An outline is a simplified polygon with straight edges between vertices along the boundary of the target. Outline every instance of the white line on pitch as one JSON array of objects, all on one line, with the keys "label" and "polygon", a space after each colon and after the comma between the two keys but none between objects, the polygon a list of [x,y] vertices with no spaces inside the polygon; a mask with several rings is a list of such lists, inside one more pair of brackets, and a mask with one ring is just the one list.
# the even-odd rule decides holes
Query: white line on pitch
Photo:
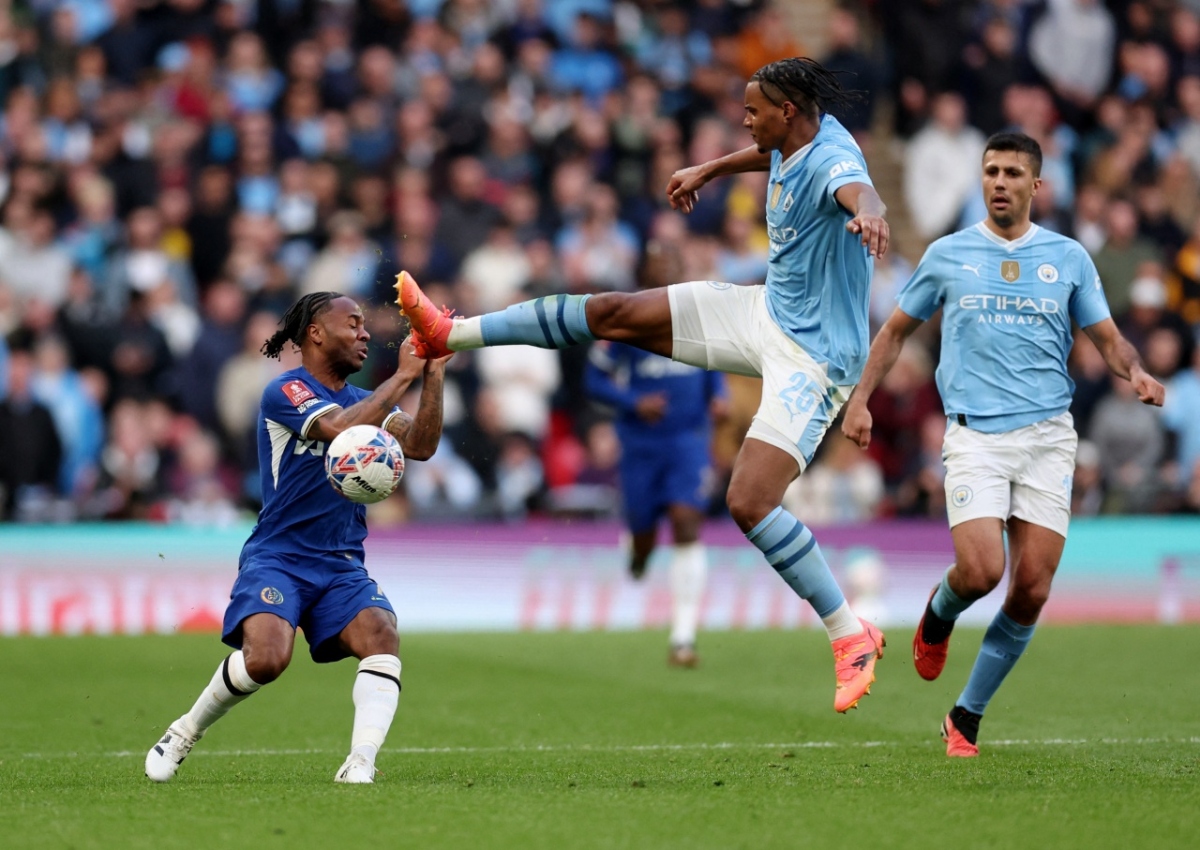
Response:
[{"label": "white line on pitch", "polygon": [[[839,748],[854,749],[942,745],[935,740],[913,742],[885,741],[850,742],[818,741],[771,743],[735,742],[627,745],[540,745],[484,747],[387,747],[386,752],[400,754],[573,753],[692,751],[753,749],[816,749]],[[1088,745],[1133,746],[1164,744],[1200,745],[1200,736],[1180,738],[1009,739],[985,741],[985,747],[1028,746],[1073,746]],[[283,756],[342,753],[341,749],[266,749],[196,750],[192,755],[216,757],[256,756]],[[21,756],[28,759],[48,759],[82,757],[119,758],[143,756],[144,751],[115,751],[100,753],[25,753]]]}]

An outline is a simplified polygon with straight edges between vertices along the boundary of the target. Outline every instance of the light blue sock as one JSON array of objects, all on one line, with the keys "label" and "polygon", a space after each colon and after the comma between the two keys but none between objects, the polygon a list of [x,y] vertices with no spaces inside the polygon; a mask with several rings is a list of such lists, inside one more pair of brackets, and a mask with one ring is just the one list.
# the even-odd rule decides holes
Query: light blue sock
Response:
[{"label": "light blue sock", "polygon": [[954,621],[974,602],[961,599],[950,587],[948,578],[949,570],[947,570],[931,601],[932,612],[939,618],[948,621]]},{"label": "light blue sock", "polygon": [[965,689],[956,704],[973,713],[982,715],[991,699],[1026,648],[1032,638],[1036,625],[1019,625],[1001,610],[989,626]]},{"label": "light blue sock", "polygon": [[768,561],[795,592],[810,603],[820,617],[824,618],[840,607],[846,601],[811,531],[781,506],[775,509],[746,535],[747,539],[762,551]]},{"label": "light blue sock", "polygon": [[565,295],[559,294],[526,301],[510,306],[504,310],[482,315],[481,328],[484,345],[489,346],[522,344],[551,349],[559,349],[591,341],[596,338],[587,325],[584,306],[591,295]]}]

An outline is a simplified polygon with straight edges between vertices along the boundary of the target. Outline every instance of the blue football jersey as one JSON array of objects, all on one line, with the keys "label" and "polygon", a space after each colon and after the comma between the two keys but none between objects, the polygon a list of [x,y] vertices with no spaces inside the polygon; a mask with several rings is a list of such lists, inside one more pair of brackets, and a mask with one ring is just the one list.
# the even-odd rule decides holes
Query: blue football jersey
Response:
[{"label": "blue football jersey", "polygon": [[[687,432],[707,432],[710,427],[709,405],[713,397],[726,394],[722,373],[708,371],[620,343],[598,342],[592,346],[585,375],[586,389],[592,397],[618,410],[616,425],[622,442],[628,445],[661,443],[664,438]],[[656,423],[648,423],[636,415],[635,408],[638,397],[661,392],[668,398],[665,416]]]},{"label": "blue football jersey", "polygon": [[327,480],[324,465],[326,443],[308,438],[307,433],[319,416],[354,404],[371,393],[349,384],[335,392],[318,381],[301,366],[277,377],[264,389],[257,424],[258,455],[263,501],[258,521],[242,551],[242,560],[273,555],[315,555],[346,554],[363,560],[363,542],[367,534],[365,506],[351,502],[337,493]]},{"label": "blue football jersey", "polygon": [[941,353],[936,380],[947,414],[965,414],[970,428],[990,433],[1012,430],[1066,412],[1075,387],[1067,372],[1067,360],[1072,344],[1072,319],[1084,328],[1111,316],[1099,276],[1087,251],[1078,242],[1033,225],[1027,233],[1012,242],[1002,239],[981,223],[933,242],[898,297],[899,308],[912,317],[927,320],[939,307],[943,308]]},{"label": "blue football jersey", "polygon": [[772,153],[766,208],[766,218],[770,243],[766,281],[768,310],[775,323],[819,363],[827,364],[828,375],[835,384],[853,384],[860,378],[869,348],[868,302],[874,262],[858,236],[844,229],[852,216],[835,200],[834,193],[846,184],[857,183],[871,184],[863,155],[853,137],[833,116],[823,115],[814,141],[784,160],[778,150]]}]

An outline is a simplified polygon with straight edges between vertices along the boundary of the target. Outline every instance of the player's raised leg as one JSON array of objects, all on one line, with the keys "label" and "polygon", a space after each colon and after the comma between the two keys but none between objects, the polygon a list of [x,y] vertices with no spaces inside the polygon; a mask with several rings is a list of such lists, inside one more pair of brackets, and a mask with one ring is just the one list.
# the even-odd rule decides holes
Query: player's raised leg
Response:
[{"label": "player's raised leg", "polygon": [[698,663],[696,644],[701,605],[707,578],[707,549],[698,538],[704,515],[702,511],[690,505],[672,504],[668,509],[674,542],[669,577],[672,600],[672,621],[669,642],[668,662],[672,667],[694,668]]},{"label": "player's raised leg", "polygon": [[920,677],[931,681],[938,678],[945,666],[951,633],[958,618],[971,604],[991,592],[1002,579],[1006,560],[1003,537],[1003,522],[995,517],[981,517],[957,524],[951,530],[956,556],[956,560],[933,590],[914,636],[913,647],[914,665]]},{"label": "player's raised leg", "polygon": [[1008,521],[1012,565],[1008,593],[1004,604],[989,626],[966,686],[943,725],[943,735],[947,742],[947,754],[951,756],[973,756],[979,754],[977,745],[979,724],[988,704],[1027,647],[1034,633],[1036,622],[1049,595],[1051,584],[1065,544],[1063,534],[1013,517]]},{"label": "player's raised leg", "polygon": [[146,753],[145,775],[155,782],[166,782],[173,778],[182,763],[196,743],[214,723],[264,685],[277,679],[290,663],[296,630],[288,621],[272,614],[260,613],[246,618],[241,624],[242,647],[224,659],[190,710],[169,726],[162,738]]},{"label": "player's raised leg", "polygon": [[339,642],[345,651],[360,660],[352,692],[355,710],[349,755],[335,775],[335,782],[354,784],[373,783],[376,757],[385,740],[397,709],[400,690],[401,661],[398,656],[399,641],[394,614],[386,608],[370,607],[361,610],[339,636]]},{"label": "player's raised leg", "polygon": [[666,289],[655,289],[632,293],[615,292],[592,295],[551,295],[518,303],[503,310],[471,318],[452,318],[449,310],[437,308],[423,292],[411,274],[402,271],[397,277],[398,302],[409,321],[423,357],[439,357],[455,351],[502,345],[527,345],[551,349],[563,348],[600,339],[623,342],[669,357],[672,353],[671,312]]},{"label": "player's raised leg", "polygon": [[855,707],[874,681],[875,661],[883,655],[884,637],[877,628],[855,616],[836,581],[811,531],[781,505],[784,491],[799,472],[797,461],[787,451],[757,439],[747,438],[736,461],[727,499],[731,514],[750,542],[762,551],[767,560],[795,592],[811,604],[825,626],[832,644],[836,672],[835,711],[843,712]]}]

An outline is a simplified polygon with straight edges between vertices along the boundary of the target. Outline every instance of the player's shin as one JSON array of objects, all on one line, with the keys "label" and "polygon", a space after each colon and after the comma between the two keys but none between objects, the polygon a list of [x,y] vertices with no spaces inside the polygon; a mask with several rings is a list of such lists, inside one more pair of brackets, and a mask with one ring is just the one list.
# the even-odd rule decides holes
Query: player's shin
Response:
[{"label": "player's shin", "polygon": [[689,647],[695,645],[702,599],[705,590],[707,575],[707,550],[702,543],[695,542],[675,546],[670,567],[669,579],[672,597],[672,624],[670,641],[671,647]]},{"label": "player's shin", "polygon": [[551,349],[558,349],[592,341],[596,338],[589,328],[585,313],[586,302],[592,296],[557,294],[518,303],[500,311],[469,319],[456,320],[448,338],[448,346],[453,350],[465,350],[489,346],[522,344]]},{"label": "player's shin", "polygon": [[361,755],[373,767],[376,755],[384,743],[397,708],[400,689],[401,660],[393,655],[380,654],[366,657],[360,661],[352,692],[355,711],[351,743],[351,755]]},{"label": "player's shin", "polygon": [[850,608],[828,565],[812,532],[780,505],[747,534],[749,541],[762,551],[767,560],[795,592],[810,603],[821,618],[832,641],[862,632],[864,627]]},{"label": "player's shin", "polygon": [[965,688],[956,704],[974,714],[982,715],[991,699],[1025,650],[1033,635],[1036,625],[1020,625],[1001,610],[996,615],[985,634],[983,642]]},{"label": "player's shin", "polygon": [[949,577],[950,571],[954,569],[953,564],[943,576],[941,581],[929,603],[929,607],[937,618],[945,622],[954,622],[975,600],[966,600],[957,595],[950,586]]},{"label": "player's shin", "polygon": [[239,650],[225,658],[216,671],[207,687],[200,695],[191,709],[180,720],[188,734],[194,739],[201,737],[206,730],[236,705],[242,702],[261,687],[247,673],[243,652]]}]

